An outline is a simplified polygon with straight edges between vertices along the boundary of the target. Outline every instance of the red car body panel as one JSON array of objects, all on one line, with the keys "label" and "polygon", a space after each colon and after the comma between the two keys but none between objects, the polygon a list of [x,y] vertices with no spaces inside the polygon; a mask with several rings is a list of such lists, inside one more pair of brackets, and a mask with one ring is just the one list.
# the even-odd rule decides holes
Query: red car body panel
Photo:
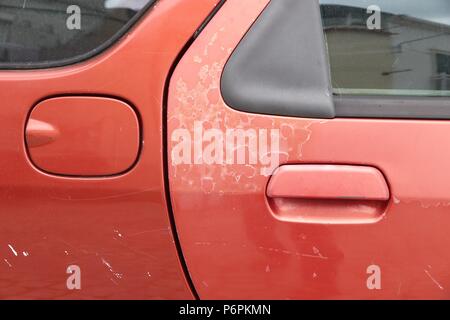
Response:
[{"label": "red car body panel", "polygon": [[[450,276],[450,232],[449,197],[450,183],[450,123],[446,121],[344,119],[320,120],[250,114],[233,110],[224,103],[219,89],[222,70],[229,57],[252,24],[267,4],[269,0],[228,0],[184,56],[178,65],[171,80],[168,108],[168,130],[169,152],[176,146],[171,135],[179,128],[184,128],[194,135],[195,122],[201,122],[205,128],[277,129],[281,132],[281,164],[348,165],[376,167],[382,172],[390,188],[390,197],[381,220],[370,223],[340,224],[333,220],[323,223],[307,224],[277,219],[266,195],[266,189],[270,178],[259,174],[260,165],[174,164],[173,156],[169,156],[169,174],[171,197],[178,233],[186,263],[200,298],[239,299],[251,298],[302,299],[352,299],[449,298]],[[371,264],[383,269],[381,290],[369,290],[366,283]],[[343,213],[348,209],[346,201],[335,204]]]},{"label": "red car body panel", "polygon": [[[213,9],[218,0],[160,0],[134,29],[116,45],[99,56],[85,62],[62,68],[32,71],[0,71],[0,117],[2,125],[0,142],[0,299],[93,299],[97,298],[112,299],[192,299],[193,295],[186,281],[177,253],[170,225],[164,189],[162,122],[162,105],[165,83],[171,67],[180,51]],[[47,174],[35,167],[27,155],[24,136],[28,116],[34,105],[46,98],[66,95],[82,95],[116,97],[129,102],[135,107],[141,119],[142,144],[139,160],[133,168],[124,174],[106,178],[71,178]],[[82,290],[69,290],[66,286],[68,266],[76,264],[82,269]],[[105,141],[109,145],[118,141]]]},{"label": "red car body panel", "polygon": [[[0,135],[0,299],[194,299],[198,296],[203,299],[449,299],[450,271],[450,194],[450,125],[449,121],[370,119],[312,119],[252,114],[235,110],[226,104],[220,91],[222,72],[229,58],[270,0],[227,0],[200,34],[196,34],[220,0],[159,0],[130,32],[111,48],[89,60],[69,66],[42,70],[0,71],[0,119],[3,126]],[[180,128],[195,137],[199,123],[203,129],[275,131],[280,133],[279,162],[268,175],[264,164],[232,163],[213,164],[197,161],[195,151],[192,164],[178,163],[172,154],[177,142],[173,137]],[[81,268],[81,290],[69,290],[67,282],[73,264]],[[382,270],[382,286],[372,291],[367,280],[374,267]],[[78,126],[82,121],[85,130],[71,134]],[[108,127],[108,121],[113,121],[118,127]],[[101,110],[104,103],[108,111]]]}]

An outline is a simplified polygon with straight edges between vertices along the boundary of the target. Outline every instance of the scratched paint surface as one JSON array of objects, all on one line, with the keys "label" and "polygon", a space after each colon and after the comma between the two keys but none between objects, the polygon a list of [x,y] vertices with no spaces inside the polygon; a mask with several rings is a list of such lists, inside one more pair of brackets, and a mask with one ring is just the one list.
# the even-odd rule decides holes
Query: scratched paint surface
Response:
[{"label": "scratched paint surface", "polygon": [[[162,147],[162,97],[168,71],[180,50],[217,3],[217,0],[160,0],[133,30],[115,46],[96,58],[69,67],[46,70],[12,72],[0,71],[0,118],[2,125],[0,132],[0,299],[192,299],[177,253],[170,224],[165,198]],[[37,170],[27,158],[24,143],[24,129],[27,116],[34,103],[46,97],[67,94],[93,94],[122,97],[136,107],[142,119],[142,148],[138,164],[127,174],[110,178],[88,179],[65,178],[48,175]],[[69,290],[65,283],[70,275],[65,272],[70,265],[78,265],[81,271],[81,290]]]},{"label": "scratched paint surface", "polygon": [[[265,196],[265,189],[269,178],[259,174],[260,165],[237,165],[174,164],[170,155],[169,174],[172,200],[177,228],[188,269],[201,298],[277,298],[281,299],[346,298],[450,298],[450,232],[450,139],[450,123],[434,121],[409,121],[333,119],[328,121],[246,114],[232,109],[224,103],[219,90],[221,73],[226,62],[242,37],[267,4],[267,0],[229,0],[191,47],[178,66],[171,80],[168,110],[168,131],[169,151],[173,150],[177,142],[171,141],[172,134],[179,128],[187,129],[193,135],[194,122],[201,121],[206,128],[279,129],[281,134],[280,143],[280,163],[327,163],[369,165],[379,168],[385,175],[390,185],[392,196],[383,219],[377,223],[362,225],[320,225],[283,222],[274,218]],[[380,266],[382,273],[382,290],[367,290],[367,267],[374,264]]]}]

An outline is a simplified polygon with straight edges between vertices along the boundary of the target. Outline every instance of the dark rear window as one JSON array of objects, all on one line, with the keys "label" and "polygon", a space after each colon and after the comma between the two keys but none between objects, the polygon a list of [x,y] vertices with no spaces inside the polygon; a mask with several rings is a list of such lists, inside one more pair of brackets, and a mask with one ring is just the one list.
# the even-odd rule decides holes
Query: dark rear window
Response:
[{"label": "dark rear window", "polygon": [[66,64],[84,59],[97,53],[109,46],[122,35],[145,10],[157,0],[24,0],[0,0],[0,68],[7,68],[12,67],[21,68],[58,65]]}]

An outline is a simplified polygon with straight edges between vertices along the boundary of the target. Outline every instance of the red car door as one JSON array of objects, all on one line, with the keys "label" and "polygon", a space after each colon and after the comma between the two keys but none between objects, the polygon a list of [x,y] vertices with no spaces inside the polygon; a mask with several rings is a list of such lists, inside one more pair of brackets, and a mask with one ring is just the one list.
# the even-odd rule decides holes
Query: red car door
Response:
[{"label": "red car door", "polygon": [[193,298],[179,259],[168,212],[164,183],[162,144],[162,109],[166,78],[177,57],[218,3],[214,0],[106,1],[28,1],[22,2],[2,0],[0,6],[0,114],[2,128],[0,137],[0,299],[96,299]]},{"label": "red car door", "polygon": [[[450,42],[442,39],[445,22],[419,20],[411,17],[425,12],[380,11],[375,7],[365,8],[366,1],[321,1],[322,11],[315,0],[228,0],[180,61],[171,79],[168,103],[168,150],[170,193],[174,215],[182,250],[190,276],[200,297],[207,299],[348,299],[449,298],[450,224],[450,162],[448,89],[443,81],[448,73],[443,46]],[[437,78],[422,70],[426,62],[406,63],[406,53],[413,59],[436,57],[441,76]],[[418,83],[422,76],[430,76],[426,80],[430,88]],[[378,13],[382,23],[377,27]],[[419,44],[437,51],[428,51]],[[412,35],[407,32],[420,28]]]}]

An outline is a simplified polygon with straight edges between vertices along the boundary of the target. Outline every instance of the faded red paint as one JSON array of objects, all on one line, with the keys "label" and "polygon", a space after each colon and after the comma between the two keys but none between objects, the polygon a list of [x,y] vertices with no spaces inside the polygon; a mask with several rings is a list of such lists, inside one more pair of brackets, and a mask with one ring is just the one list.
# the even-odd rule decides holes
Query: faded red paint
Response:
[{"label": "faded red paint", "polygon": [[[0,298],[41,299],[77,299],[81,298],[130,299],[192,298],[178,259],[170,227],[164,191],[162,143],[162,103],[164,87],[169,68],[184,45],[214,7],[218,0],[160,0],[132,32],[123,38],[120,43],[94,59],[68,67],[36,71],[0,71],[0,117],[2,124],[0,145]],[[45,174],[35,168],[26,155],[24,132],[28,114],[36,103],[47,97],[68,94],[91,94],[119,97],[134,104],[142,119],[142,151],[137,165],[127,174],[111,178],[93,179],[64,178]],[[73,264],[80,266],[82,290],[69,291],[66,286],[66,268]]]},{"label": "faded red paint", "polygon": [[[220,96],[218,101],[215,94],[220,86],[220,75],[228,58],[252,23],[267,4],[268,0],[228,0],[190,49],[177,67],[171,82],[168,112],[168,138],[170,143],[172,133],[180,127],[188,129],[193,135],[194,121],[203,121],[207,126],[224,130],[228,128],[279,129],[281,133],[281,164],[291,163],[364,165],[379,168],[390,183],[391,198],[383,219],[374,224],[348,225],[304,224],[281,221],[275,218],[266,198],[265,191],[269,178],[259,174],[260,165],[170,165],[170,187],[176,222],[183,251],[190,273],[201,298],[345,299],[350,298],[386,299],[403,298],[449,298],[450,278],[450,232],[450,193],[450,123],[445,121],[368,120],[350,119],[318,120],[246,114],[229,108]],[[382,267],[382,290],[368,290],[366,283],[368,276],[367,269],[371,264]],[[176,141],[169,144],[172,149]]]}]

